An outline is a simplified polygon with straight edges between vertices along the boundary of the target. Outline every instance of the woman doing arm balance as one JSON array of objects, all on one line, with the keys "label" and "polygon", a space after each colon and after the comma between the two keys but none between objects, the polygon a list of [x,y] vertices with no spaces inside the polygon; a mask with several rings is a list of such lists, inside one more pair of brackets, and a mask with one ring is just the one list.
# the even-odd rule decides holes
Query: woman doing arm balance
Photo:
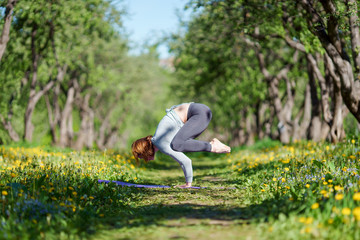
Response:
[{"label": "woman doing arm balance", "polygon": [[154,136],[149,135],[149,136],[136,140],[132,145],[132,153],[136,159],[141,158],[147,162],[153,160],[156,152],[159,150],[165,154],[169,155],[179,163],[185,175],[186,184],[178,187],[190,187],[193,179],[192,162],[183,152],[198,152],[202,151],[218,153],[228,153],[232,150],[227,146],[215,138],[210,142],[195,140],[207,127],[212,117],[211,110],[206,105],[198,103],[185,103],[173,106],[169,109],[166,110],[167,114],[162,119],[159,123],[155,132]]}]

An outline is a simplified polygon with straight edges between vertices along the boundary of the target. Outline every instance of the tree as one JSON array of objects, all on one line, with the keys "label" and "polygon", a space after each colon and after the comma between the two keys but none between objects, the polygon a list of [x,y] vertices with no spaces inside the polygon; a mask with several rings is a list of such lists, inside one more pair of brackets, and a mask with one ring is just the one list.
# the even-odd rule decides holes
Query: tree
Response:
[{"label": "tree", "polygon": [[17,2],[17,0],[8,0],[6,5],[4,19],[4,23],[2,31],[0,38],[0,62],[2,58],[6,48],[8,42],[10,38],[9,35],[10,35],[10,31],[12,19],[13,10]]}]

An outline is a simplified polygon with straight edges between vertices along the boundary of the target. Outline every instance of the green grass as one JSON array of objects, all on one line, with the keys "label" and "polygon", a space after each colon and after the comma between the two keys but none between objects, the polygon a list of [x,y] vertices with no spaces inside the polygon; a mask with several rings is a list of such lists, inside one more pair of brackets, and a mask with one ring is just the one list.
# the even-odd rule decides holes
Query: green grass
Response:
[{"label": "green grass", "polygon": [[194,175],[194,186],[208,187],[200,190],[171,188],[159,189],[147,189],[118,186],[114,184],[98,184],[97,179],[117,180],[148,184],[174,185],[183,184],[184,178],[178,163],[161,153],[157,154],[155,161],[137,166],[132,157],[125,153],[87,151],[75,152],[70,150],[62,151],[48,147],[4,147],[0,149],[0,238],[19,239],[218,239],[360,239],[360,226],[359,162],[360,148],[357,140],[350,140],[334,145],[324,143],[300,142],[287,146],[267,140],[260,142],[249,148],[238,148],[230,154],[193,153],[189,155],[193,161]]}]

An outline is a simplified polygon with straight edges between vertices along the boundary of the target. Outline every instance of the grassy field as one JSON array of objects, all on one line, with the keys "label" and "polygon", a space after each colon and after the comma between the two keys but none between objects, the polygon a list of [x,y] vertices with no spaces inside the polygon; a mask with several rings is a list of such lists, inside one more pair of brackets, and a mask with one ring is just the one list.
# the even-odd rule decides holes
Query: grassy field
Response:
[{"label": "grassy field", "polygon": [[117,186],[113,183],[109,184],[97,183],[98,179],[116,180],[147,184],[175,185],[183,183],[183,175],[180,167],[175,161],[162,154],[158,154],[155,161],[137,166],[132,157],[125,153],[87,151],[77,152],[46,147],[26,148],[4,146],[0,148],[0,239],[161,239],[360,239],[360,216],[359,167],[360,151],[358,140],[350,139],[335,145],[324,143],[300,142],[285,146],[270,141],[260,142],[251,147],[235,149],[232,153],[219,155],[207,153],[188,154],[193,159],[194,175],[194,186],[207,187],[203,189],[182,189],[172,188],[148,189]]}]

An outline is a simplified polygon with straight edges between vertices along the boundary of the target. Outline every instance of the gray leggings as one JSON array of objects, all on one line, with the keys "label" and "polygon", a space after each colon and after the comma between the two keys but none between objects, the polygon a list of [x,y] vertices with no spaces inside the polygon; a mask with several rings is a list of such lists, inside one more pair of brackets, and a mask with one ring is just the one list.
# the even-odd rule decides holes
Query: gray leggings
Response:
[{"label": "gray leggings", "polygon": [[204,151],[211,152],[211,144],[208,142],[197,140],[193,140],[197,137],[206,129],[212,117],[212,113],[209,107],[203,104],[197,103],[191,103],[188,110],[187,117],[187,121],[181,128],[175,136],[172,141],[170,146],[174,151],[185,152],[197,152]]}]

